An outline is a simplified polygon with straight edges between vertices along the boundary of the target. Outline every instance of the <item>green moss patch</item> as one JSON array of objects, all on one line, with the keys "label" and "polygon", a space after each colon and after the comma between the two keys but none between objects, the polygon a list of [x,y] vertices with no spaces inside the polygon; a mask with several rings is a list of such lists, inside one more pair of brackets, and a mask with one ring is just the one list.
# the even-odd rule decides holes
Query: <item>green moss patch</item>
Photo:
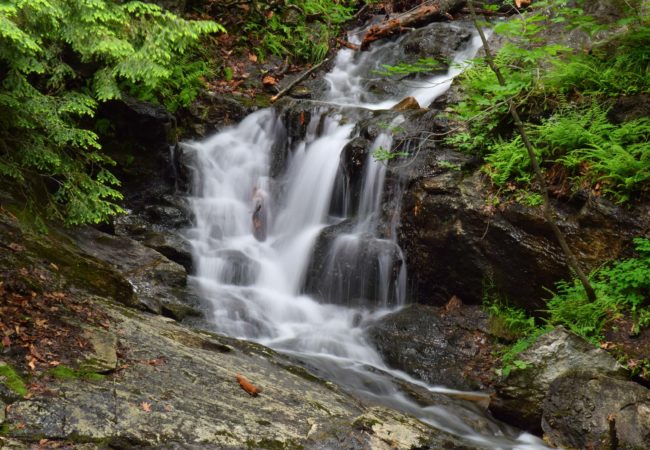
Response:
[{"label": "green moss patch", "polygon": [[11,366],[0,362],[0,383],[4,384],[8,388],[12,391],[18,394],[22,397],[26,395],[28,391],[23,381],[20,377],[14,370]]},{"label": "green moss patch", "polygon": [[95,381],[103,380],[106,376],[102,374],[87,371],[77,370],[67,367],[63,365],[60,365],[52,369],[48,370],[47,374],[48,374],[58,379],[82,379],[86,380]]}]

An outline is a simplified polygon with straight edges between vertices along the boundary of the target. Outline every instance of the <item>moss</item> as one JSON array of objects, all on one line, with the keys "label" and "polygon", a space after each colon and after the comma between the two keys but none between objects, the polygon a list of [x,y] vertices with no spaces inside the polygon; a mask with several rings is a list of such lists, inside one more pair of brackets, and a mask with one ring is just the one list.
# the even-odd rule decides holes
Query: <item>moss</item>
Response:
[{"label": "moss", "polygon": [[3,383],[7,388],[16,393],[22,397],[26,395],[28,391],[23,381],[20,377],[14,370],[11,366],[0,362],[0,383]]},{"label": "moss", "polygon": [[59,379],[81,379],[93,381],[98,381],[102,380],[106,377],[105,375],[93,372],[80,370],[76,370],[62,365],[61,365],[49,370],[47,373],[52,376]]},{"label": "moss", "polygon": [[289,372],[302,378],[308,381],[321,384],[325,384],[325,381],[317,377],[302,367],[294,365],[287,366],[282,367]]},{"label": "moss", "polygon": [[379,420],[373,417],[370,417],[363,415],[354,420],[351,425],[356,429],[368,432],[372,434],[373,432],[373,428],[375,425],[382,424]]},{"label": "moss", "polygon": [[248,440],[246,442],[247,448],[253,450],[253,449],[276,450],[302,450],[304,447],[298,444],[293,440],[287,441],[283,441],[271,439],[263,439],[258,441]]}]

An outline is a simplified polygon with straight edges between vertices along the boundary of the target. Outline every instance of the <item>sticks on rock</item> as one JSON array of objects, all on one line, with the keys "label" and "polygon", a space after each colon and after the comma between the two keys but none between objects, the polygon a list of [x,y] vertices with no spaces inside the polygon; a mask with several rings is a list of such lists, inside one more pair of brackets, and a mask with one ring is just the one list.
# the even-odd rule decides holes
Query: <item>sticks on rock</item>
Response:
[{"label": "sticks on rock", "polygon": [[366,33],[360,47],[361,50],[367,50],[370,44],[374,41],[388,37],[401,32],[411,27],[417,26],[437,20],[448,19],[452,18],[450,14],[461,9],[465,5],[466,1],[462,0],[440,0],[433,2],[427,2],[407,12],[370,27]]}]

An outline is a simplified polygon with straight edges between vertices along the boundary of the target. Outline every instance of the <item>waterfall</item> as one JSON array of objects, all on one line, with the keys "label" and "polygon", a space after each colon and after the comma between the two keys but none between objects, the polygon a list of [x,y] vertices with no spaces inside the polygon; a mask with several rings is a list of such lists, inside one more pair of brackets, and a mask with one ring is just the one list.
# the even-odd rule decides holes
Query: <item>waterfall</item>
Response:
[{"label": "waterfall", "polygon": [[[373,158],[373,150],[392,146],[390,132],[378,134],[365,160],[358,202],[353,208],[348,189],[338,189],[341,152],[354,137],[357,114],[351,106],[367,109],[382,109],[392,106],[401,99],[388,99],[368,104],[360,82],[376,52],[360,53],[345,49],[339,53],[333,70],[325,77],[330,87],[323,101],[330,104],[313,109],[304,139],[291,142],[285,170],[278,176],[270,176],[274,149],[286,148],[287,133],[277,110],[267,109],[253,113],[236,126],[230,127],[203,141],[184,144],[186,149],[195,153],[194,198],[195,226],[188,232],[194,251],[196,274],[192,279],[212,309],[211,321],[215,330],[235,337],[253,340],[296,356],[323,376],[332,379],[364,398],[413,414],[431,425],[461,435],[478,445],[490,448],[545,448],[540,441],[526,434],[519,435],[495,421],[480,431],[471,425],[473,416],[485,419],[483,411],[468,405],[419,407],[398,390],[390,376],[414,383],[432,391],[446,390],[426,385],[386,366],[377,352],[364,338],[364,324],[405,302],[406,268],[402,252],[394,239],[397,224],[391,219],[388,233],[379,233],[386,166]],[[427,104],[446,89],[461,68],[455,64],[445,75],[439,75],[412,89],[422,104]],[[475,39],[455,57],[459,63],[479,50]],[[395,127],[406,119],[398,115],[390,125]],[[344,205],[337,214],[332,205],[337,202]]]}]

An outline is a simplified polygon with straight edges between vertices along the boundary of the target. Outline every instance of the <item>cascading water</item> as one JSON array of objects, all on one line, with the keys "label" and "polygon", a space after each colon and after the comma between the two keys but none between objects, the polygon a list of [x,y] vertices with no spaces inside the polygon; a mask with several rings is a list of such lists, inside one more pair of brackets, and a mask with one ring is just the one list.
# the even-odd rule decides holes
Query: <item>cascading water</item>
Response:
[{"label": "cascading water", "polygon": [[[326,78],[330,85],[325,101],[339,106],[339,110],[322,106],[314,110],[304,140],[292,143],[287,168],[280,177],[270,177],[272,149],[285,145],[286,133],[276,110],[268,109],[251,114],[237,126],[225,130],[202,142],[185,145],[196,152],[193,208],[196,226],[189,232],[193,246],[197,272],[193,280],[212,307],[214,328],[218,331],[235,337],[250,339],[297,356],[321,375],[330,378],[365,399],[387,405],[414,415],[433,426],[452,432],[486,448],[545,448],[541,442],[530,435],[518,433],[486,417],[481,409],[469,402],[451,401],[445,406],[419,407],[396,388],[395,379],[411,382],[431,391],[448,392],[443,388],[432,387],[386,367],[378,353],[364,340],[364,324],[405,301],[406,270],[400,248],[393,240],[395,223],[389,236],[379,236],[377,225],[381,209],[386,167],[372,157],[372,149],[391,147],[390,133],[379,134],[368,154],[358,201],[354,208],[348,198],[339,199],[344,206],[341,218],[331,214],[341,151],[353,137],[356,116],[348,106],[376,109],[391,107],[399,98],[368,104],[360,81],[374,52],[360,54],[346,49],[339,53],[335,66]],[[437,76],[426,83],[430,90],[415,86],[411,93],[423,104],[427,104],[446,89],[460,69],[455,66],[445,75]],[[306,291],[308,273],[316,245],[324,247],[316,282]],[[459,62],[470,57],[479,49],[476,40],[455,57]],[[331,229],[340,229],[329,241],[322,238]],[[395,126],[405,119],[398,115],[390,126]],[[319,302],[305,291],[315,292],[323,302]]]}]

